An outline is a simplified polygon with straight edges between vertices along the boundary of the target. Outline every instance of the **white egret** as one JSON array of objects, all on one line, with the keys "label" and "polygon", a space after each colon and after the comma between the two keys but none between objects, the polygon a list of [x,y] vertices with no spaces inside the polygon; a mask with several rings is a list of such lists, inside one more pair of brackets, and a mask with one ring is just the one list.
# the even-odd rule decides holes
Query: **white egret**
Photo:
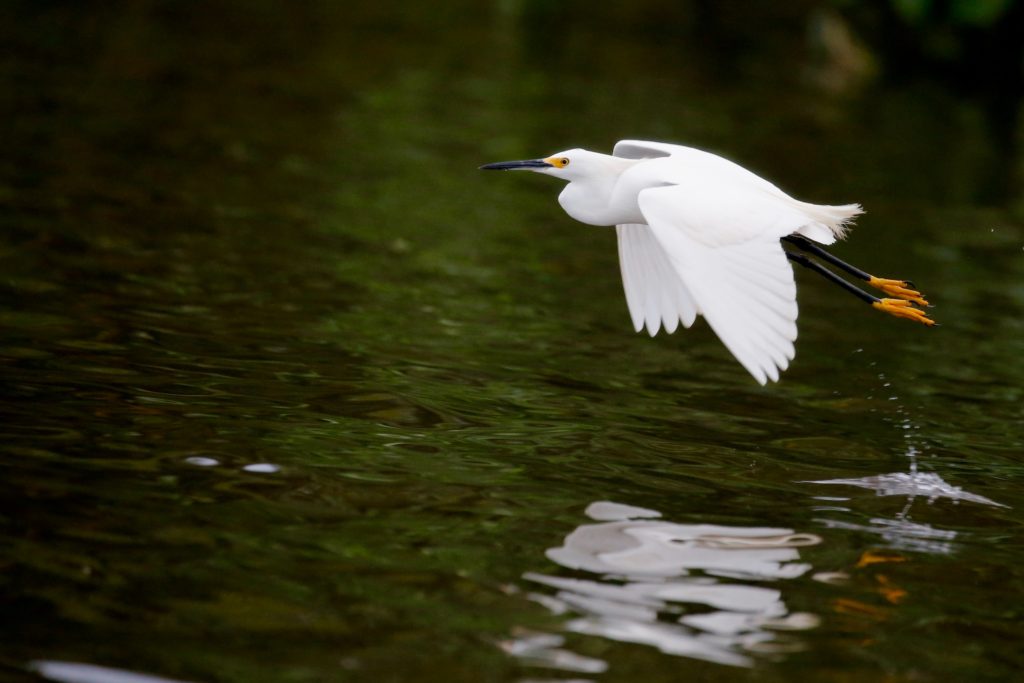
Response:
[{"label": "white egret", "polygon": [[[929,305],[909,281],[877,278],[840,260],[813,243],[828,245],[843,237],[850,222],[863,211],[858,203],[836,206],[811,204],[793,199],[776,186],[729,160],[694,148],[658,142],[624,140],[617,143],[611,156],[580,149],[567,150],[542,159],[493,163],[480,167],[486,170],[529,170],[569,181],[557,199],[571,218],[593,226],[616,226],[622,279],[628,306],[636,332],[646,327],[652,337],[662,327],[671,334],[680,322],[687,328],[702,314],[726,347],[760,384],[776,380],[795,355],[797,309],[795,284],[790,259],[815,271],[882,311],[931,326],[935,324],[920,307]],[[808,253],[864,281],[893,298],[877,298],[859,289],[810,257]],[[797,251],[783,249],[783,240]]]}]

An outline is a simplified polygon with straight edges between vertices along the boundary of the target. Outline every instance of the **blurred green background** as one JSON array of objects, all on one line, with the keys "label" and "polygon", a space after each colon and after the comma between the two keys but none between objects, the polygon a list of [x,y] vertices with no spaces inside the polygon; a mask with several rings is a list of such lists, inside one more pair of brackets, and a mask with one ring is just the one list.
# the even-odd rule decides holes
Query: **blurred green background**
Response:
[{"label": "blurred green background", "polygon": [[[31,682],[30,661],[82,662],[190,681],[339,681],[1012,680],[1021,667],[1024,474],[1024,211],[1020,146],[1024,3],[1002,0],[732,2],[641,0],[627,4],[537,0],[410,2],[9,2],[0,7],[3,146],[0,162],[0,412],[0,602],[0,678]],[[807,202],[861,202],[868,211],[836,253],[879,275],[912,278],[934,303],[935,331],[877,314],[810,274],[797,272],[801,312],[797,357],[778,385],[758,388],[704,324],[654,339],[633,333],[619,282],[613,232],[572,223],[556,204],[557,183],[528,174],[479,174],[477,165],[580,146],[607,152],[619,138],[657,139],[709,149],[743,164]],[[819,539],[799,555],[814,570],[783,581],[736,574],[734,584],[780,590],[790,614],[814,614],[815,627],[757,642],[686,630],[677,620],[704,608],[669,604],[649,624],[737,655],[733,666],[626,637],[605,618],[530,575],[630,583],[557,564],[544,554],[589,520],[584,511],[596,500],[644,507],[675,523],[784,528]],[[908,490],[886,476],[917,471],[935,478]]]}]

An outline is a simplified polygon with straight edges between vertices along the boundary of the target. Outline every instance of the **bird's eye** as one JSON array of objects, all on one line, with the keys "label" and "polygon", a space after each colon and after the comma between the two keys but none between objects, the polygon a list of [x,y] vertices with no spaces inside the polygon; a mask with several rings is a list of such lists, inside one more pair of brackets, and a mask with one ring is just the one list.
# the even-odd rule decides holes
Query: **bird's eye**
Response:
[{"label": "bird's eye", "polygon": [[569,165],[570,161],[568,157],[564,157],[559,159],[559,163],[561,167],[565,167],[565,166]]}]

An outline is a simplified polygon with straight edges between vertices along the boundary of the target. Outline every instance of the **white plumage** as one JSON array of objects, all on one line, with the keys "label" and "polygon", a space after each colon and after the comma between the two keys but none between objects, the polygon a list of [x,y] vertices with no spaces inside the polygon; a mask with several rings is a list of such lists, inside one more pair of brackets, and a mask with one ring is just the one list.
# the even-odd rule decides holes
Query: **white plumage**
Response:
[{"label": "white plumage", "polygon": [[680,323],[687,328],[701,314],[728,349],[760,384],[776,380],[794,357],[798,310],[793,272],[779,239],[796,234],[826,245],[843,236],[848,222],[861,213],[860,205],[824,206],[797,201],[764,179],[734,163],[710,153],[679,145],[625,139],[617,143],[611,156],[578,149],[565,151],[544,159],[485,165],[485,169],[527,169],[569,181],[558,200],[570,216],[589,225],[616,226],[622,278],[629,311],[636,331],[646,328],[653,337],[661,327],[672,334]]}]

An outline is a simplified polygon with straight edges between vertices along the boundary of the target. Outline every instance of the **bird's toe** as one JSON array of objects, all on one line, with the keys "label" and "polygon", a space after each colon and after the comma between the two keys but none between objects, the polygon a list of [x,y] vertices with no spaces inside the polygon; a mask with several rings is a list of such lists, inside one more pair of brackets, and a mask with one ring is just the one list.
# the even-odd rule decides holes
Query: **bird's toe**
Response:
[{"label": "bird's toe", "polygon": [[936,325],[935,321],[928,317],[927,313],[923,310],[913,305],[910,300],[891,298],[884,298],[872,303],[873,307],[894,316],[904,318],[918,322],[928,326],[932,326]]},{"label": "bird's toe", "polygon": [[892,297],[912,302],[921,306],[930,306],[928,302],[920,292],[916,290],[910,281],[879,278],[872,276],[868,281],[870,285],[882,291]]}]

